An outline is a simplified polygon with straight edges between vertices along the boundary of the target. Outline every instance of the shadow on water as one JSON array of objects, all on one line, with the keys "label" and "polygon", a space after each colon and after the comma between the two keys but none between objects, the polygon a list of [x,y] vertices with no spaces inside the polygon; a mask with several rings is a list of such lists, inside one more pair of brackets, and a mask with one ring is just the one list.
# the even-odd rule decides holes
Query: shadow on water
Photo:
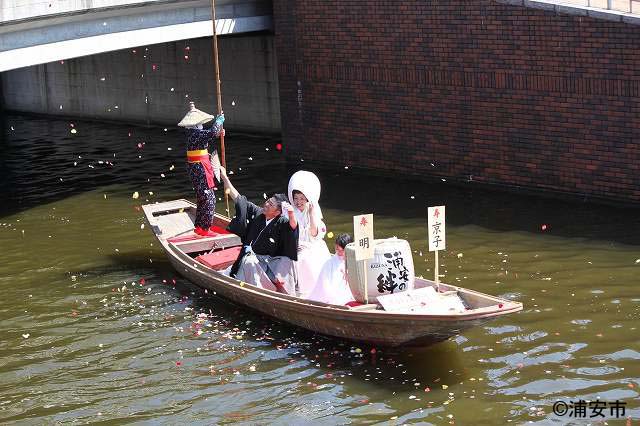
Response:
[{"label": "shadow on water", "polygon": [[[341,188],[337,191],[323,191],[322,206],[361,212],[373,212],[377,215],[384,215],[412,219],[424,217],[426,223],[426,211],[428,206],[447,205],[447,223],[455,226],[474,225],[496,231],[517,231],[539,233],[545,224],[548,232],[557,236],[612,240],[628,244],[640,244],[640,208],[633,206],[626,207],[605,205],[533,194],[502,191],[471,182],[464,184],[450,184],[439,180],[427,179],[423,181],[340,172],[332,172],[326,169],[314,169],[321,177],[323,188]],[[626,232],[619,232],[623,223]]]},{"label": "shadow on water", "polygon": [[[426,206],[447,205],[447,223],[455,226],[474,225],[497,231],[516,231],[539,233],[544,225],[548,234],[560,236],[607,240],[636,245],[640,245],[640,207],[617,207],[519,192],[504,192],[475,183],[453,184],[436,179],[415,180],[396,176],[384,176],[339,167],[327,167],[307,161],[285,163],[283,155],[274,153],[277,137],[232,133],[227,136],[227,162],[236,173],[232,179],[238,189],[256,201],[262,198],[263,192],[284,191],[289,174],[301,168],[317,172],[324,187],[321,202],[323,208],[343,211],[346,215],[368,212],[381,216],[418,220],[426,215]],[[124,192],[154,185],[164,193],[192,198],[193,194],[183,167],[182,133],[179,129],[146,128],[126,125],[9,115],[4,117],[0,185],[5,201],[0,208],[0,217],[14,214],[36,206],[111,185]],[[160,179],[172,165],[175,169],[173,179]]]},{"label": "shadow on water", "polygon": [[341,371],[348,371],[348,375],[358,380],[372,382],[388,390],[397,387],[406,390],[407,383],[419,383],[422,387],[459,381],[465,378],[465,373],[456,343],[451,341],[443,342],[422,348],[404,348],[381,347],[315,333],[274,319],[259,312],[207,293],[182,279],[179,284],[190,291],[192,302],[190,306],[197,312],[212,312],[228,321],[227,327],[231,329],[239,328],[246,332],[246,336],[258,342],[268,342],[268,348],[288,351],[289,362],[305,361],[325,373],[326,377],[331,377]]},{"label": "shadow on water", "polygon": [[[19,115],[5,115],[1,120],[3,124],[0,143],[1,154],[0,159],[0,190],[5,201],[0,207],[0,217],[12,215],[42,205],[108,186],[116,188],[124,192],[151,185],[162,188],[163,193],[185,194],[184,197],[192,197],[193,193],[185,170],[183,145],[184,141],[183,130],[176,128],[144,127],[137,125],[92,122]],[[271,136],[236,133],[227,138],[227,146],[243,147],[226,155],[231,165],[241,163],[240,157],[248,157],[257,144],[275,147],[279,140]],[[265,170],[283,170],[284,162],[280,154],[274,161],[273,157],[265,161],[250,161],[252,172],[257,176],[266,175]],[[160,176],[174,169],[177,179],[166,179]]]}]

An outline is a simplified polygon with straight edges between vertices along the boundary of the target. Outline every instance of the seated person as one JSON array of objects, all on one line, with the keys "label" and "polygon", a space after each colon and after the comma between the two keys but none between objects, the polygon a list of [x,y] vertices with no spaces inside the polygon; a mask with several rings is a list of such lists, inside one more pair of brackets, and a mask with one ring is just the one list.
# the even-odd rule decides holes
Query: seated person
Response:
[{"label": "seated person", "polygon": [[262,208],[250,202],[233,187],[224,167],[220,167],[221,177],[226,191],[235,203],[235,215],[226,229],[240,237],[243,247],[231,269],[230,276],[262,288],[289,294],[295,294],[295,262],[297,259],[298,231],[292,206],[286,202],[287,197],[283,194],[276,194],[265,201]]},{"label": "seated person", "polygon": [[345,246],[353,240],[349,234],[341,234],[337,236],[335,243],[335,254],[326,261],[323,266],[316,284],[308,298],[312,300],[337,305],[353,305],[355,301],[347,281],[345,251]]}]

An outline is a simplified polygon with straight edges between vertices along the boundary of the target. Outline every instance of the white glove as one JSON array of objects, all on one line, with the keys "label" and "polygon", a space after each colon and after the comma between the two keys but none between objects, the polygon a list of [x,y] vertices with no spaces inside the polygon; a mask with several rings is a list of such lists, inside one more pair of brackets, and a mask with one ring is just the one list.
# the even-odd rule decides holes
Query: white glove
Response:
[{"label": "white glove", "polygon": [[284,201],[281,204],[281,209],[282,213],[288,213],[293,211],[293,207],[288,202]]}]

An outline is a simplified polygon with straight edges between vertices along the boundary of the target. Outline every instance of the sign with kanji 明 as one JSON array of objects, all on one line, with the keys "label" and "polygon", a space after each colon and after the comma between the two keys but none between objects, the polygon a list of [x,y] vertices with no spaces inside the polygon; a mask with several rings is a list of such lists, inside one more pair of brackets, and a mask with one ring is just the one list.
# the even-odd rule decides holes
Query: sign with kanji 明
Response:
[{"label": "sign with kanji \u660e", "polygon": [[356,261],[364,260],[372,258],[374,254],[373,225],[373,214],[357,215],[353,217],[354,223],[354,231],[355,257]]},{"label": "sign with kanji \u660e", "polygon": [[445,224],[445,206],[428,207],[428,231],[429,251],[435,251],[444,250],[446,247]]}]

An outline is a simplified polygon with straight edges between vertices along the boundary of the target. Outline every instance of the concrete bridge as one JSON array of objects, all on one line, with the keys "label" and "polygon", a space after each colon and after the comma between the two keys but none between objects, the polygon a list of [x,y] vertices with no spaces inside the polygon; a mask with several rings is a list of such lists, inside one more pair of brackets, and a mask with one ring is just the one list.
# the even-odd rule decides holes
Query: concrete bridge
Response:
[{"label": "concrete bridge", "polygon": [[[135,122],[169,124],[181,115],[188,101],[194,100],[204,109],[213,109],[215,93],[211,49],[211,0],[1,0],[0,8],[0,104],[9,110]],[[221,36],[219,44],[225,100],[224,106],[230,126],[251,130],[278,132],[280,128],[276,58],[273,43],[272,4],[270,0],[216,0],[216,32]]]},{"label": "concrete bridge", "polygon": [[[2,0],[0,4],[0,72],[50,62],[141,46],[209,36],[214,32],[211,22],[211,0]],[[217,0],[216,5],[216,32],[221,35],[246,33],[272,29],[272,6],[270,0]]]}]

